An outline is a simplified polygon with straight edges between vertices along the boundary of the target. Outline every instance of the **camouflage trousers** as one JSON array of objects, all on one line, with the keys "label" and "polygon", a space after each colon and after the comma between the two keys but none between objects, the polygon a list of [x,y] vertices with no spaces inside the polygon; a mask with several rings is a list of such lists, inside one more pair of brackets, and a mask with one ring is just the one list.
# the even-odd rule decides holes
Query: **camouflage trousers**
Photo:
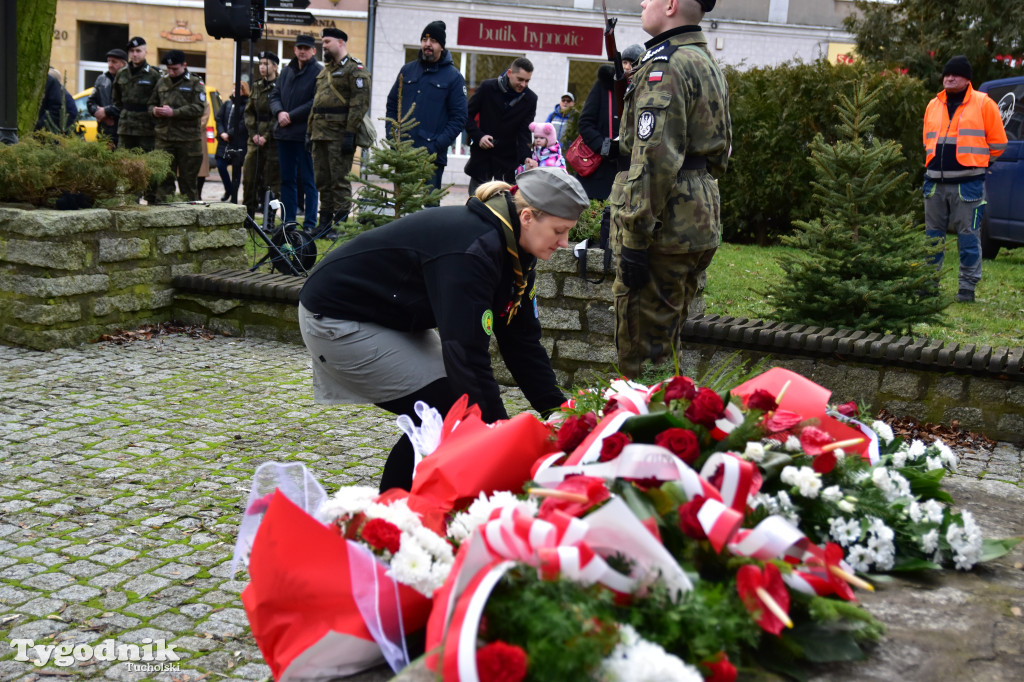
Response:
[{"label": "camouflage trousers", "polygon": [[171,173],[158,185],[156,197],[158,202],[164,202],[174,193],[176,176],[179,191],[187,200],[192,201],[198,200],[198,177],[202,163],[203,156],[206,152],[206,143],[202,140],[178,141],[165,141],[158,139],[155,148],[172,154]]},{"label": "camouflage trousers", "polygon": [[[120,134],[118,140],[118,148],[139,149],[145,152],[149,152],[155,150],[155,137],[151,135],[144,135]],[[156,193],[159,182],[152,182],[143,196],[149,205],[156,202]]]},{"label": "camouflage trousers", "polygon": [[[701,276],[710,264],[717,249],[688,253],[666,253],[653,246],[648,251],[651,279],[642,289],[632,290],[625,286],[618,273],[612,287],[616,316],[615,341],[618,359],[618,371],[627,377],[635,379],[639,376],[642,362],[649,359],[656,364],[672,359],[673,348],[678,348],[682,324],[687,316],[690,303],[699,289]],[[618,262],[619,245],[615,245],[615,261]]]},{"label": "camouflage trousers", "polygon": [[250,217],[262,209],[265,192],[268,187],[274,194],[275,198],[280,199],[281,191],[280,171],[276,143],[270,139],[265,145],[261,146],[249,141],[247,151],[242,170],[243,202]]},{"label": "camouflage trousers", "polygon": [[342,153],[342,139],[313,140],[313,163],[315,183],[320,196],[320,218],[319,225],[326,230],[335,219],[347,216],[351,208],[351,184],[347,177],[352,168],[354,153]]}]

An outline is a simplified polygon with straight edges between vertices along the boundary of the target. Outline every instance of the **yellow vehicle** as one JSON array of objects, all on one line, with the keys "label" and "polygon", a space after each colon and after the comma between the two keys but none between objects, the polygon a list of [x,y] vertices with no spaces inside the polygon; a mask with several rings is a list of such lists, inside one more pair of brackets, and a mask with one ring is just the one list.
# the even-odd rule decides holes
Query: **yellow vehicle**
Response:
[{"label": "yellow vehicle", "polygon": [[[77,132],[83,135],[86,140],[95,140],[97,135],[97,123],[95,117],[87,110],[87,101],[95,88],[89,88],[74,95],[78,116],[76,127]],[[210,113],[206,127],[206,138],[208,153],[211,158],[215,155],[217,144],[217,135],[215,115],[220,109],[222,101],[218,90],[206,84],[207,97],[210,104]]]}]

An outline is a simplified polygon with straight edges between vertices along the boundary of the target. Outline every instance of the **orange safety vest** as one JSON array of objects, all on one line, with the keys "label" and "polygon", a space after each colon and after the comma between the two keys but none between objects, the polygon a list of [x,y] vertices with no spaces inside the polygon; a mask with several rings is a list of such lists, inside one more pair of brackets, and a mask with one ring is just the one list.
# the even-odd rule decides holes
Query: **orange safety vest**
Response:
[{"label": "orange safety vest", "polygon": [[987,167],[992,159],[1002,154],[1007,146],[1007,139],[997,103],[986,94],[977,92],[968,84],[963,103],[954,111],[953,121],[949,119],[946,94],[944,90],[929,102],[924,117],[923,139],[926,156],[925,166],[935,157],[937,144],[956,144],[956,160],[965,167]]}]

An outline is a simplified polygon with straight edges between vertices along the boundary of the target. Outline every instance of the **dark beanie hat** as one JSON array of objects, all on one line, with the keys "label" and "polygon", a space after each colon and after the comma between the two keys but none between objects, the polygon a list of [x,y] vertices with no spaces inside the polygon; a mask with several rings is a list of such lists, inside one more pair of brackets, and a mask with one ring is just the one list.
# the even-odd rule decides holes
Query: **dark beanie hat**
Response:
[{"label": "dark beanie hat", "polygon": [[421,35],[421,40],[425,37],[429,37],[435,40],[444,48],[446,43],[446,24],[442,21],[438,20],[428,24]]},{"label": "dark beanie hat", "polygon": [[330,37],[341,40],[346,42],[348,41],[348,37],[346,33],[340,29],[334,28],[325,28],[322,32],[322,37]]},{"label": "dark beanie hat", "polygon": [[958,55],[951,58],[945,65],[942,72],[943,77],[950,75],[961,76],[971,81],[972,75],[972,69],[970,63],[965,55]]}]

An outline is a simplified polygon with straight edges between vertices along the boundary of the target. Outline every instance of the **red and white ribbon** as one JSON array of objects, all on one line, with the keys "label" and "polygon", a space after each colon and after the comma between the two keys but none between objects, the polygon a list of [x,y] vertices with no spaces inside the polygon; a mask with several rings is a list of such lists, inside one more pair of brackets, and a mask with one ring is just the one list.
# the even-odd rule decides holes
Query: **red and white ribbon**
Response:
[{"label": "red and white ribbon", "polygon": [[743,414],[739,407],[730,401],[725,407],[725,411],[724,416],[716,421],[711,431],[711,436],[717,441],[725,440],[734,429],[743,424],[744,418]]},{"label": "red and white ribbon", "polygon": [[807,553],[807,546],[811,543],[804,534],[781,516],[773,515],[764,519],[753,529],[740,529],[728,545],[728,549],[734,554],[763,560],[783,558],[798,564]]},{"label": "red and white ribbon", "polygon": [[719,490],[723,502],[739,512],[744,513],[750,496],[758,492],[761,486],[762,480],[758,467],[753,463],[745,460],[732,453],[714,453],[705,463],[701,470],[700,475],[706,481],[712,480],[720,468],[722,469],[722,481]]}]

